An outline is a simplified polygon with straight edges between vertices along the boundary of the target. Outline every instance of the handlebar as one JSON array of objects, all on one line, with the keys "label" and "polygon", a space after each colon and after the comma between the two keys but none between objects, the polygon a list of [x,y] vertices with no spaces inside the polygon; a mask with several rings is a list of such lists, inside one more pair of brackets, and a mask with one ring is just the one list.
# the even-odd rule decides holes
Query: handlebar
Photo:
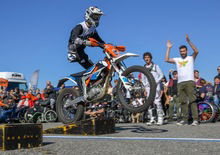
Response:
[{"label": "handlebar", "polygon": [[87,42],[90,42],[88,43],[89,45],[87,46],[98,47],[99,47],[103,49],[114,57],[115,57],[119,54],[116,53],[123,52],[126,50],[125,46],[115,46],[111,44],[107,44],[101,43],[96,40],[92,38],[88,38]]}]

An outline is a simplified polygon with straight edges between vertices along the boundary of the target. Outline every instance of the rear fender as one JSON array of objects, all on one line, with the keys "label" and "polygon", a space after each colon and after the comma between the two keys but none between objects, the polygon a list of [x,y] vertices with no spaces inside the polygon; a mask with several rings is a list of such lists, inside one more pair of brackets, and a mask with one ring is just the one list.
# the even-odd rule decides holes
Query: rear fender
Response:
[{"label": "rear fender", "polygon": [[118,57],[114,58],[113,59],[114,62],[117,63],[122,61],[130,57],[138,57],[139,55],[131,53],[128,53],[120,55]]},{"label": "rear fender", "polygon": [[76,86],[77,84],[76,79],[72,76],[68,76],[66,77],[62,78],[64,79],[59,80],[57,87],[61,87],[61,85],[65,83],[65,82],[69,80],[72,81]]}]

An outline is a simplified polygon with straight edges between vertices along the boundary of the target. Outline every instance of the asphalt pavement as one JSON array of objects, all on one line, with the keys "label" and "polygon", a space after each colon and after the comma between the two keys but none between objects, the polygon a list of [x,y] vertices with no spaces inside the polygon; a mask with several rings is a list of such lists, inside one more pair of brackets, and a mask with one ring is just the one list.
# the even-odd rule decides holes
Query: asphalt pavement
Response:
[{"label": "asphalt pavement", "polygon": [[[192,126],[188,125],[182,126],[178,126],[174,123],[161,126],[148,126],[144,123],[132,124],[116,124],[116,133],[97,136],[64,135],[44,135],[43,146],[37,148],[17,150],[10,151],[0,152],[1,155],[25,154],[30,155],[73,155],[134,155],[152,155],[165,155],[169,154],[171,155],[175,154],[182,155],[209,155],[219,155],[220,153],[220,129],[219,131],[220,122],[215,123],[201,124],[198,126]],[[44,129],[62,125],[60,123],[48,123],[43,125]]]}]

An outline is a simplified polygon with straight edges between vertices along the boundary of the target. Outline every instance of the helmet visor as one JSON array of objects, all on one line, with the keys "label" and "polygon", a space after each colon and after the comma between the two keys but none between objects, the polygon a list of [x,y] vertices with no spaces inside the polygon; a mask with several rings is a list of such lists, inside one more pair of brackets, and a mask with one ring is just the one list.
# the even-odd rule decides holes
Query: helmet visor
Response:
[{"label": "helmet visor", "polygon": [[101,16],[100,14],[92,14],[90,17],[94,20],[99,20]]}]

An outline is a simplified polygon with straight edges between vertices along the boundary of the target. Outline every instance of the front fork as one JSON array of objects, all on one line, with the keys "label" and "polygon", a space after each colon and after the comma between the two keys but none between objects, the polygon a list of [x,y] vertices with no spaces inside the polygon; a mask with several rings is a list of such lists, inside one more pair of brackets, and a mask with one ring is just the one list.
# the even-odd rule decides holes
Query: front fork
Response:
[{"label": "front fork", "polygon": [[122,75],[126,68],[126,66],[122,63],[121,62],[119,66],[118,66],[114,64],[113,67],[114,67],[116,72],[118,73],[119,78],[122,82],[124,87],[127,91],[131,91],[132,89],[131,83],[134,81],[128,81],[130,80],[126,77]]},{"label": "front fork", "polygon": [[132,87],[130,82],[128,78],[124,76],[120,75],[119,74],[119,79],[122,81],[123,85],[126,90],[131,91]]}]

